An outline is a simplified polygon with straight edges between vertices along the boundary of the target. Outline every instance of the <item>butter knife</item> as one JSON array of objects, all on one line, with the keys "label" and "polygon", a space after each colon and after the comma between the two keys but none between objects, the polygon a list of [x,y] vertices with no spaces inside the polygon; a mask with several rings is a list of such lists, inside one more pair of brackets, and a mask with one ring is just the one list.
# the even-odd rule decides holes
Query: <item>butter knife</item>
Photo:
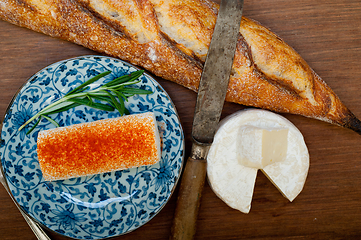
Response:
[{"label": "butter knife", "polygon": [[242,16],[243,6],[243,0],[222,0],[220,6],[216,23],[202,74],[198,91],[196,106],[194,116],[192,131],[193,142],[190,156],[187,160],[180,185],[170,239],[192,239],[196,231],[196,223],[202,190],[204,185],[206,174],[206,160],[209,148],[211,144],[219,122],[226,95],[239,33],[240,24]]}]

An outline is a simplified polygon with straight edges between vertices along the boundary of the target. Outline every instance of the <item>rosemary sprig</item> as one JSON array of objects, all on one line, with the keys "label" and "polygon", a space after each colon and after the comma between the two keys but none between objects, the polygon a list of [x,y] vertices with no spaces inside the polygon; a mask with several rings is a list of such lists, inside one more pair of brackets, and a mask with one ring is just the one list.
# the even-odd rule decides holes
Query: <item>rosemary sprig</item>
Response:
[{"label": "rosemary sprig", "polygon": [[56,121],[49,117],[49,115],[66,111],[72,108],[82,105],[97,109],[108,111],[113,111],[117,109],[121,115],[129,114],[128,110],[125,107],[124,101],[128,101],[128,98],[137,94],[149,94],[153,91],[129,87],[126,87],[140,82],[139,77],[145,72],[142,70],[138,70],[128,75],[124,75],[117,78],[94,89],[89,90],[89,85],[111,73],[111,71],[104,72],[95,76],[69,92],[59,99],[41,110],[22,125],[18,130],[22,130],[27,125],[38,118],[37,122],[34,125],[27,133],[28,135],[38,125],[42,118],[44,118],[58,127],[59,126]]}]

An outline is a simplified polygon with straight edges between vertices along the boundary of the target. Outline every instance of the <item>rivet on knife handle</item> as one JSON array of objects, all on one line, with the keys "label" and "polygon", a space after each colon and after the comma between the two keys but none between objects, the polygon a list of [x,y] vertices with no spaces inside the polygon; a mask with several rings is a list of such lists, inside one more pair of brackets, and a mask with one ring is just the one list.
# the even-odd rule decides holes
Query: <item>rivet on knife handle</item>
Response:
[{"label": "rivet on knife handle", "polygon": [[243,0],[222,0],[220,6],[216,23],[201,78],[198,91],[197,100],[194,116],[192,132],[193,143],[190,157],[188,159],[183,174],[178,195],[178,199],[172,226],[170,239],[193,239],[196,229],[196,224],[202,191],[204,185],[206,174],[206,159],[209,148],[212,142],[221,114],[227,90],[238,37],[243,7]]}]

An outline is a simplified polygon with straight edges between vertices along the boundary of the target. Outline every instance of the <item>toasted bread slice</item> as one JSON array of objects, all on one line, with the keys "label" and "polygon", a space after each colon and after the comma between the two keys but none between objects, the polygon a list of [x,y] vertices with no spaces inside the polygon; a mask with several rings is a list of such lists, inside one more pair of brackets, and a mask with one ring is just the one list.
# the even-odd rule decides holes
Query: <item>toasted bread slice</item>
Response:
[{"label": "toasted bread slice", "polygon": [[160,139],[154,114],[149,112],[141,114],[129,115],[117,118],[113,118],[78,124],[41,131],[39,132],[37,140],[37,152],[40,166],[43,176],[46,181],[58,180],[91,175],[142,166],[150,165],[158,163],[161,157],[160,143]]}]

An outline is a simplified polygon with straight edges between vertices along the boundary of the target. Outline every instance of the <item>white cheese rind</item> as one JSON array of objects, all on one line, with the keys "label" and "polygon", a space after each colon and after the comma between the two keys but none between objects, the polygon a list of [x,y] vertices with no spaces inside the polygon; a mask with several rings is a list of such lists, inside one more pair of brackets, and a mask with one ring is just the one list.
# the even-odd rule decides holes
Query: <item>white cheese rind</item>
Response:
[{"label": "white cheese rind", "polygon": [[262,169],[262,171],[280,191],[282,194],[292,202],[298,195],[302,190],[306,180],[308,172],[309,166],[309,155],[308,150],[304,141],[302,135],[297,128],[294,128],[293,131],[289,130],[287,156],[284,161],[269,165]]},{"label": "white cheese rind", "polygon": [[208,178],[210,185],[217,196],[221,198],[226,204],[245,213],[249,213],[250,209],[257,172],[258,168],[247,167],[242,165],[237,155],[238,148],[237,143],[238,131],[241,127],[246,125],[264,129],[273,129],[275,128],[288,129],[287,144],[287,155],[283,161],[274,163],[267,166],[262,169],[264,173],[284,196],[291,201],[302,191],[307,175],[309,167],[309,157],[308,150],[301,133],[290,121],[280,115],[264,110],[253,109],[251,110],[243,110],[229,116],[222,120],[214,138],[214,141],[209,151],[207,160],[208,164],[207,171]]},{"label": "white cheese rind", "polygon": [[231,207],[246,213],[250,211],[256,176],[258,170],[254,168],[243,167],[238,161],[236,155],[236,151],[234,151],[237,147],[235,141],[233,140],[236,136],[235,131],[226,131],[232,129],[224,129],[223,134],[219,134],[215,138],[208,154],[207,165],[207,171],[209,183],[216,195]]}]

